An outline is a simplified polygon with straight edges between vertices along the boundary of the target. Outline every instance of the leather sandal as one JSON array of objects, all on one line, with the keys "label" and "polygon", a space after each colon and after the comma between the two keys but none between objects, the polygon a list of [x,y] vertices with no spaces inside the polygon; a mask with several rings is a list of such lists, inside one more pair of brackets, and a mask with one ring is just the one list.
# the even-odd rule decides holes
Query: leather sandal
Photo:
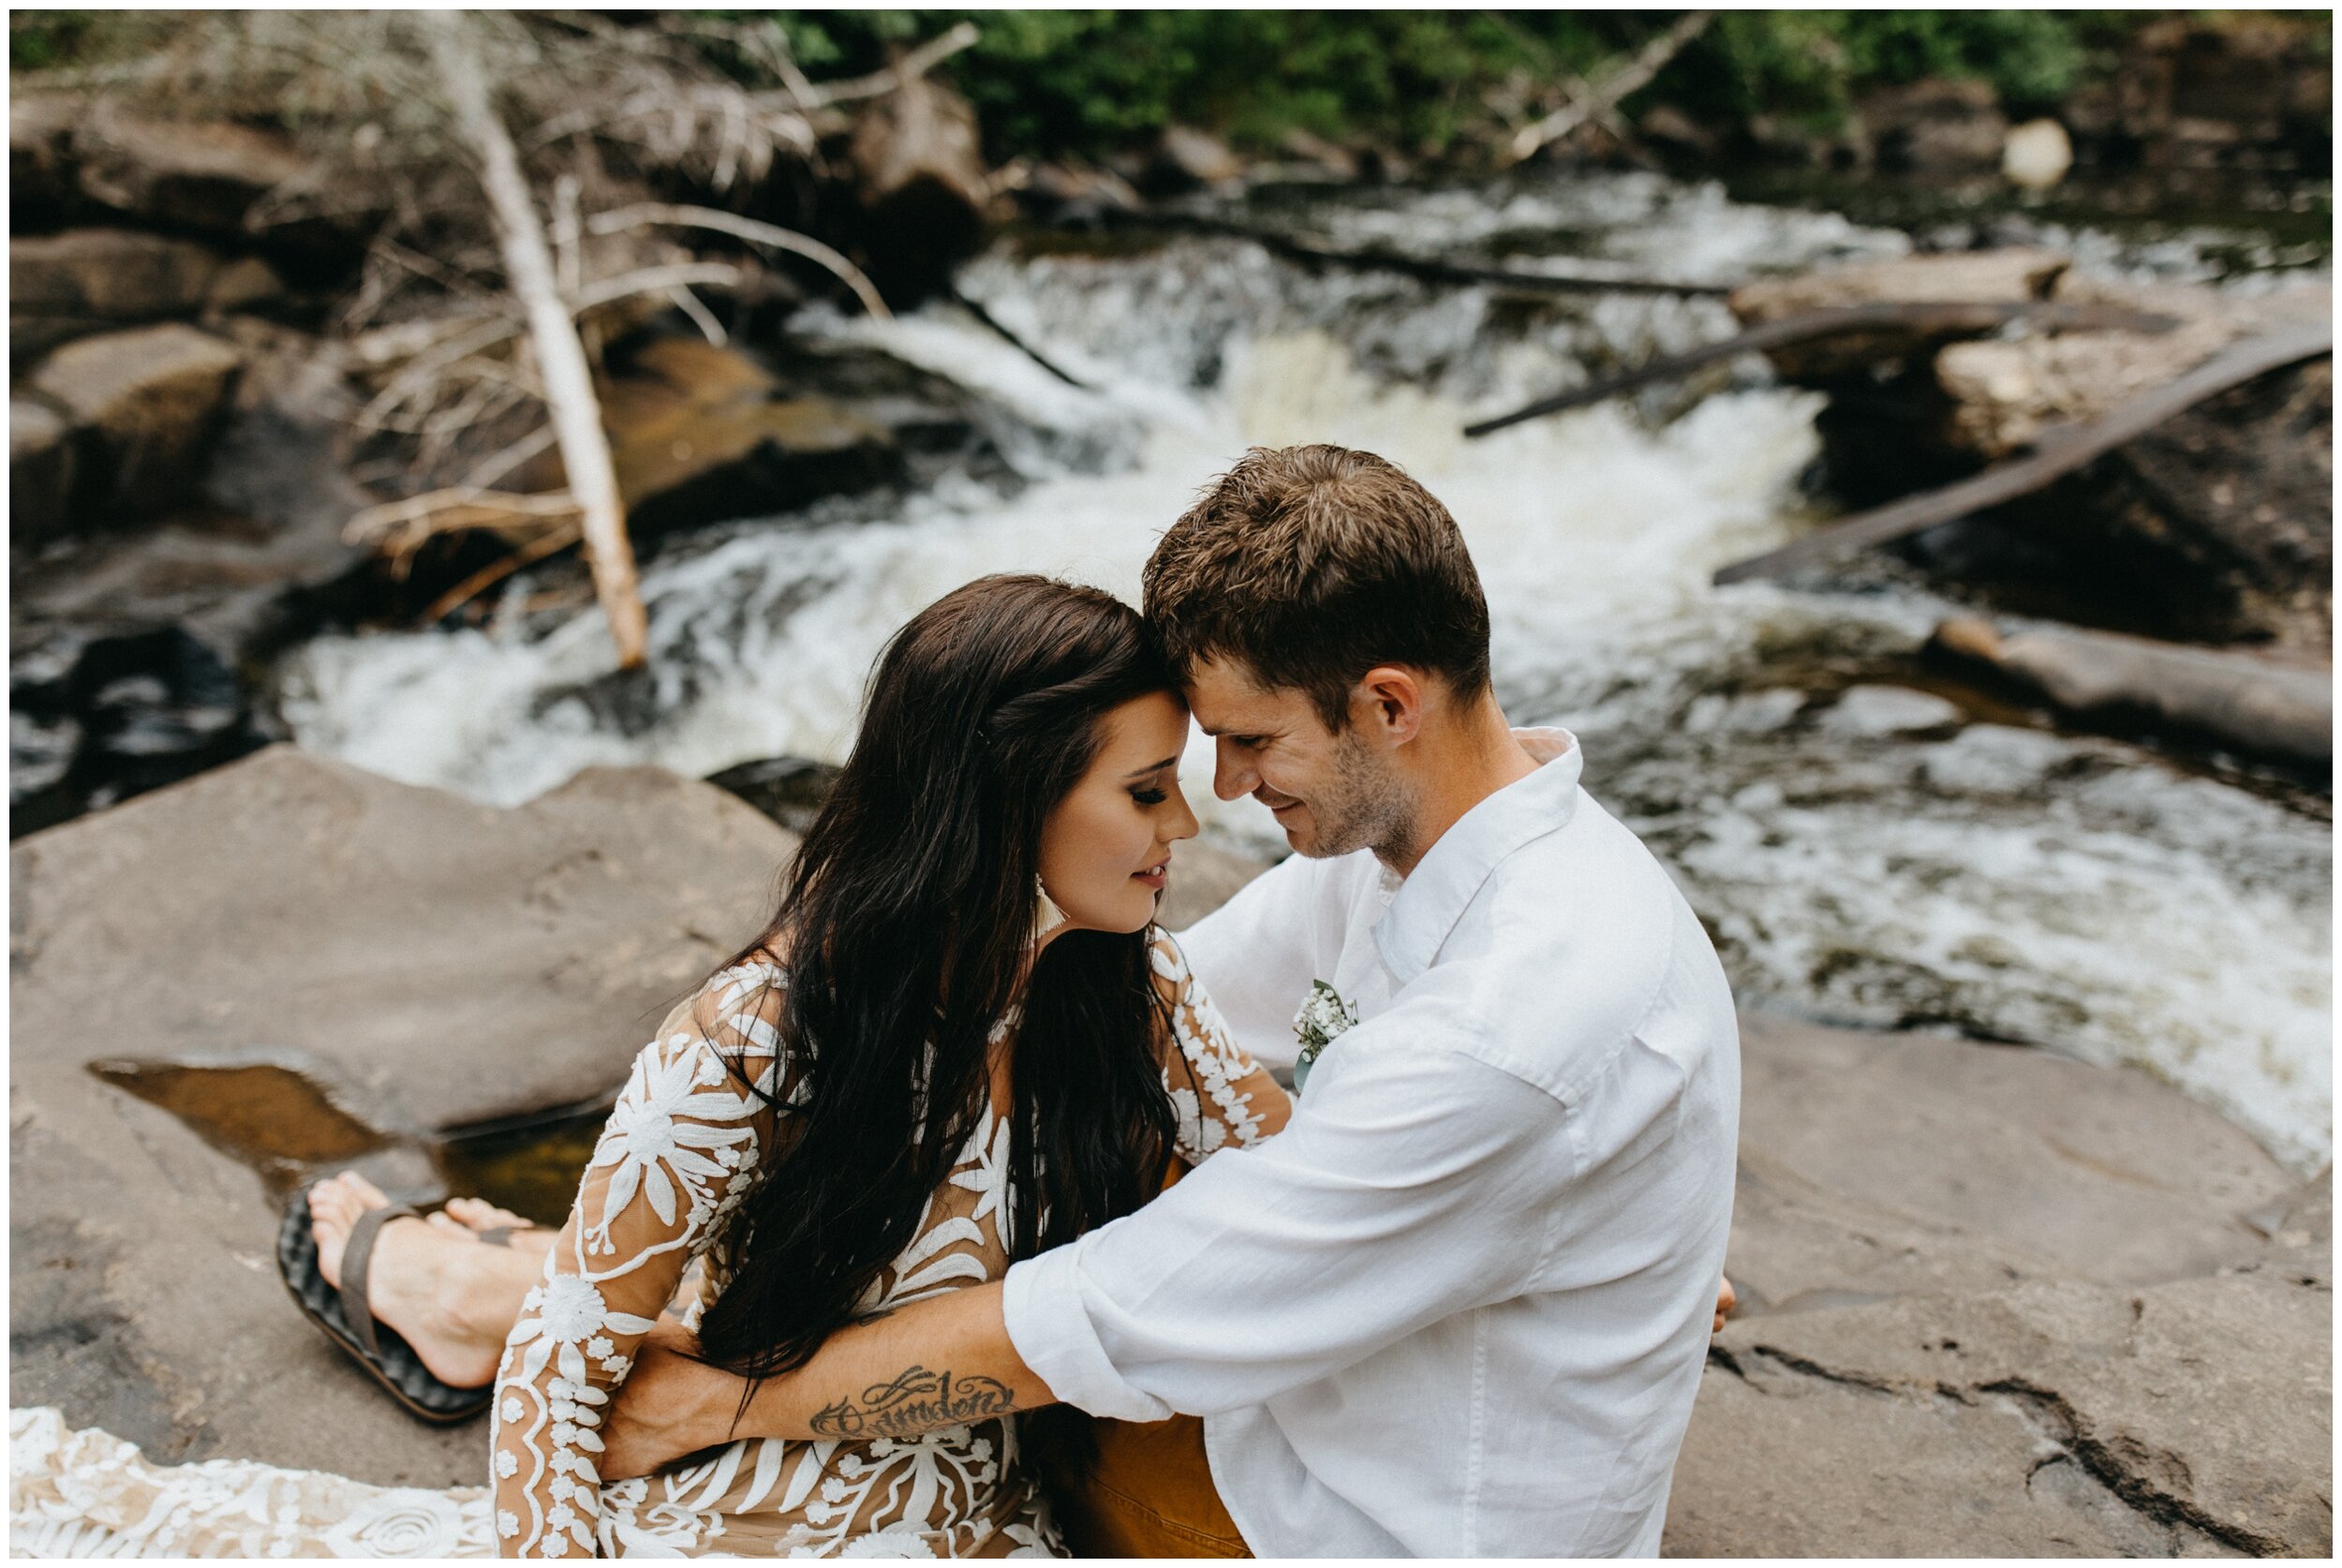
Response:
[{"label": "leather sandal", "polygon": [[452,1425],[476,1417],[492,1403],[493,1387],[457,1388],[439,1380],[425,1368],[416,1353],[395,1331],[377,1322],[367,1305],[366,1288],[373,1246],[383,1223],[396,1218],[421,1218],[411,1206],[391,1206],[367,1211],[353,1228],[344,1250],[339,1289],[328,1283],[321,1273],[305,1188],[293,1193],[287,1203],[277,1242],[277,1261],[280,1277],[303,1315],[364,1368],[403,1409],[419,1419],[437,1425]]}]

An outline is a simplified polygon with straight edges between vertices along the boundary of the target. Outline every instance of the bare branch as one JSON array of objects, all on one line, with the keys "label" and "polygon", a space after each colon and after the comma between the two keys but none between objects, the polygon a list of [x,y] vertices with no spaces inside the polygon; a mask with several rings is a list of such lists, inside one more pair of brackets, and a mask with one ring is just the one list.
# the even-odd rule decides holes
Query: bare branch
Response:
[{"label": "bare branch", "polygon": [[739,267],[720,262],[688,262],[658,265],[595,281],[586,287],[569,307],[574,316],[633,295],[649,292],[664,292],[676,287],[702,284],[736,288],[742,276]]},{"label": "bare branch", "polygon": [[905,54],[895,67],[860,78],[836,82],[808,84],[811,96],[793,86],[783,95],[794,108],[810,111],[846,102],[882,96],[922,76],[947,58],[977,43],[982,34],[972,22],[963,21],[943,34]]},{"label": "bare branch", "polygon": [[1670,28],[1650,40],[1634,55],[1596,81],[1586,86],[1570,102],[1517,133],[1508,148],[1510,162],[1524,160],[1545,146],[1567,136],[1588,122],[1608,116],[1623,98],[1647,84],[1713,21],[1713,11],[1697,10],[1685,13]]},{"label": "bare branch", "polygon": [[795,231],[701,206],[660,203],[640,203],[594,214],[586,224],[589,233],[612,234],[657,225],[693,227],[727,233],[747,241],[804,257],[829,270],[852,288],[868,315],[880,319],[892,319],[891,312],[868,278],[843,255],[819,241]]},{"label": "bare branch", "polygon": [[728,342],[728,334],[714,316],[688,287],[677,286],[668,290],[669,297],[676,306],[701,332],[705,341],[713,347],[723,348]]}]

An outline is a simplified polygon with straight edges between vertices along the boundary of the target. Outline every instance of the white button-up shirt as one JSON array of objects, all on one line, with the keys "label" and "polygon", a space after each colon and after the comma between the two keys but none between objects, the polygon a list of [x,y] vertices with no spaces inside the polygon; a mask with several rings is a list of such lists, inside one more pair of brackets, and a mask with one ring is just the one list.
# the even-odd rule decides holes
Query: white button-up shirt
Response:
[{"label": "white button-up shirt", "polygon": [[1669,879],[1637,838],[1579,790],[1580,750],[1557,732],[1562,755],[1473,807],[1400,882],[1366,852],[1327,860],[1288,859],[1182,937],[1187,955],[1240,1043],[1268,1063],[1294,1059],[1293,1013],[1323,977],[1360,1018],[1317,1058],[1289,1128],[1254,1148],[1218,1154],[1145,1209],[1009,1271],[1006,1324],[1019,1354],[1060,1398],[1094,1413],[1140,1421],[1202,1413],[1214,1483],[1245,1540],[1259,1556],[1656,1555],[1674,1462],[1699,1383],[1729,1223],[1739,1107],[1738,1040],[1730,994],[1710,941]]}]

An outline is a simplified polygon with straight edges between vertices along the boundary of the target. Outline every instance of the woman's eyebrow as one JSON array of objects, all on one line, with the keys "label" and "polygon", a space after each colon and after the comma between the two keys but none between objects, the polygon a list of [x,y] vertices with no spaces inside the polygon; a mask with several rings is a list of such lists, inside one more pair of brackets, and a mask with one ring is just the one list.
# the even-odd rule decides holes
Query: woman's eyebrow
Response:
[{"label": "woman's eyebrow", "polygon": [[1125,776],[1126,780],[1136,780],[1161,772],[1177,764],[1178,758],[1175,755],[1150,765],[1133,771]]}]

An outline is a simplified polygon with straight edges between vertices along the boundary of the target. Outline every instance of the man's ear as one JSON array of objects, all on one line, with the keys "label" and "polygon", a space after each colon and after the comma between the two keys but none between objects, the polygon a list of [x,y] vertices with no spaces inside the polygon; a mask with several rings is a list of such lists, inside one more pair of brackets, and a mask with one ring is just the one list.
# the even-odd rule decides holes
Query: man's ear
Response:
[{"label": "man's ear", "polygon": [[1425,690],[1419,674],[1404,667],[1386,665],[1369,670],[1354,688],[1351,696],[1351,723],[1363,727],[1366,732],[1394,746],[1411,741],[1421,731]]}]

